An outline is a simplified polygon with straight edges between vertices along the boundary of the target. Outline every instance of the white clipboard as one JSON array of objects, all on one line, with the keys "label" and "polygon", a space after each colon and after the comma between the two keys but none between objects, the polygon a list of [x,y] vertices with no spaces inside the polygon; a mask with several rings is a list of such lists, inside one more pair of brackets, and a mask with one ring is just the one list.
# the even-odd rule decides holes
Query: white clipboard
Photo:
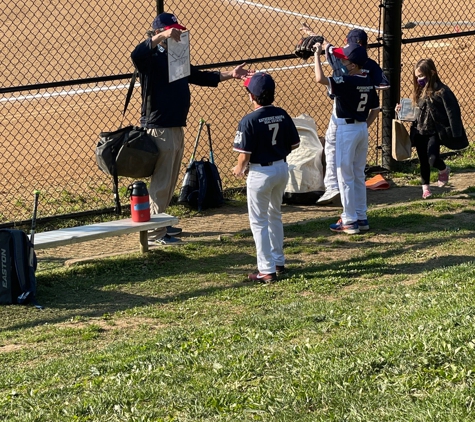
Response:
[{"label": "white clipboard", "polygon": [[170,38],[167,39],[169,81],[170,83],[188,76],[190,75],[190,41],[189,32],[187,31],[181,33],[180,41],[178,42]]}]

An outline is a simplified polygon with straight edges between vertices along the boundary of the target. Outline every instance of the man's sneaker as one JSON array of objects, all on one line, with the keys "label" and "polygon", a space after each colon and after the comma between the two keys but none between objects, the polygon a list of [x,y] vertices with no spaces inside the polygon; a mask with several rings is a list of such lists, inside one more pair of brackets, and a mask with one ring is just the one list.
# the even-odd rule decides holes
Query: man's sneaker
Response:
[{"label": "man's sneaker", "polygon": [[253,273],[248,275],[249,282],[250,281],[255,281],[266,284],[275,282],[277,281],[277,277],[276,273],[267,274],[263,274],[259,272],[255,273]]},{"label": "man's sneaker", "polygon": [[182,240],[167,234],[165,236],[159,239],[151,240],[148,241],[149,245],[162,245],[164,246],[169,245],[173,245],[182,244],[183,242]]},{"label": "man's sneaker", "polygon": [[365,231],[369,230],[370,226],[369,225],[369,221],[366,219],[362,220],[357,220],[358,227],[360,231]]},{"label": "man's sneaker", "polygon": [[278,276],[283,274],[287,273],[287,269],[283,266],[276,265],[276,273]]},{"label": "man's sneaker", "polygon": [[340,193],[338,189],[329,189],[325,191],[325,193],[315,202],[319,205],[323,205],[327,204],[332,203],[333,200],[338,197]]},{"label": "man's sneaker", "polygon": [[336,232],[343,232],[349,234],[356,234],[360,232],[357,221],[355,222],[347,224],[343,224],[342,220],[340,218],[337,223],[333,224],[330,225],[330,230]]},{"label": "man's sneaker", "polygon": [[167,231],[167,235],[172,236],[177,236],[181,234],[182,233],[182,229],[177,227],[168,226],[166,227]]},{"label": "man's sneaker", "polygon": [[438,178],[438,187],[443,187],[448,183],[449,179],[450,171],[450,167],[446,165],[446,169],[441,171],[439,171]]}]

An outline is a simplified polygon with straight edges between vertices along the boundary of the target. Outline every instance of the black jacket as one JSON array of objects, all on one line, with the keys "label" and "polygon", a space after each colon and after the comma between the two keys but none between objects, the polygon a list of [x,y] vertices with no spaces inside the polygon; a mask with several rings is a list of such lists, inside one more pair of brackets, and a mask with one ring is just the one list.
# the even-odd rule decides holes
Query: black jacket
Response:
[{"label": "black jacket", "polygon": [[[169,83],[167,52],[156,47],[151,49],[151,39],[149,38],[138,45],[131,54],[132,61],[139,72],[142,94],[141,126],[150,128],[185,127],[190,104],[190,91],[189,84],[212,87],[216,87],[220,81],[220,72],[210,71],[201,71],[190,65],[191,72],[190,76]],[[146,114],[147,92],[151,93],[151,115],[147,118]]]},{"label": "black jacket", "polygon": [[423,99],[427,104],[429,112],[433,120],[440,143],[450,149],[455,150],[465,149],[469,144],[468,139],[462,121],[460,107],[454,94],[445,84],[441,84],[440,88],[432,95],[427,99]]}]

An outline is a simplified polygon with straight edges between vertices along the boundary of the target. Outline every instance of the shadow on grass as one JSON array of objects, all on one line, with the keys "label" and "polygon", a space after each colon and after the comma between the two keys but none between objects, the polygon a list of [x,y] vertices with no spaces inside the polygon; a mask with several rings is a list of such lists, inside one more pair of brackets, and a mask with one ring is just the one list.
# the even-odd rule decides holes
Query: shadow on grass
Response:
[{"label": "shadow on grass", "polygon": [[[221,243],[214,245],[196,243],[188,248],[172,248],[155,250],[146,255],[122,256],[71,267],[66,270],[38,275],[38,302],[46,308],[40,312],[32,307],[12,306],[1,309],[0,314],[5,313],[0,326],[4,329],[15,330],[45,324],[50,324],[67,321],[75,317],[99,317],[137,307],[166,304],[172,302],[183,302],[194,297],[207,295],[211,296],[220,291],[245,287],[250,285],[241,282],[225,283],[220,282],[227,277],[216,278],[216,274],[223,273],[233,265],[255,265],[255,256],[242,252],[226,252]],[[205,247],[210,255],[204,256],[196,251]],[[251,239],[238,242],[243,245],[252,243]],[[10,308],[13,314],[8,315]],[[196,280],[200,281],[199,287]]]},{"label": "shadow on grass", "polygon": [[[446,255],[444,250],[449,251],[453,242],[466,242],[475,238],[475,224],[472,212],[469,210],[454,214],[444,214],[435,216],[413,213],[399,216],[375,217],[370,219],[371,231],[366,234],[349,236],[345,234],[328,234],[328,250],[322,263],[313,263],[302,268],[292,271],[293,275],[316,280],[329,280],[328,286],[321,285],[322,292],[353,284],[359,278],[369,279],[376,276],[397,275],[415,275],[441,268],[453,266],[475,261],[475,249],[468,247],[467,254],[456,255],[454,254]],[[320,232],[323,226],[328,230],[324,220],[301,226],[290,226],[285,234],[306,232],[310,240]],[[419,263],[398,262],[403,254],[418,254],[421,258]],[[345,258],[345,249],[361,250],[356,256]],[[433,253],[437,249],[443,252],[434,258]],[[378,240],[379,233],[386,237],[382,242]],[[288,262],[302,262],[289,257]],[[387,237],[394,235],[394,241]]]},{"label": "shadow on grass", "polygon": [[[302,276],[308,279],[316,279],[325,278],[330,275],[333,281],[330,286],[333,290],[337,285],[341,287],[353,284],[355,280],[362,278],[369,279],[376,282],[378,276],[395,275],[399,275],[403,276],[420,274],[440,268],[458,266],[464,263],[475,262],[475,256],[471,255],[455,255],[436,257],[431,257],[419,263],[394,263],[390,261],[411,249],[411,247],[390,250],[383,253],[375,253],[352,259],[345,259],[323,264],[311,265],[299,270],[293,271],[293,274]],[[330,290],[322,285],[324,291]],[[381,263],[382,258],[385,262]]]},{"label": "shadow on grass", "polygon": [[[38,301],[47,308],[41,313],[32,308],[15,307],[13,311],[2,310],[2,328],[13,330],[45,324],[67,321],[75,317],[98,317],[138,307],[188,301],[192,297],[213,295],[225,290],[238,289],[251,285],[236,281],[236,268],[247,267],[254,268],[255,262],[254,242],[250,236],[243,238],[237,236],[228,241],[190,242],[187,246],[153,250],[146,255],[121,256],[38,275],[39,294]],[[351,284],[360,278],[367,280],[377,280],[378,276],[419,274],[439,268],[458,265],[475,260],[475,249],[459,255],[443,255],[435,258],[432,253],[435,248],[450,248],[449,243],[467,241],[475,237],[475,225],[472,212],[463,211],[451,214],[430,215],[414,213],[397,216],[376,215],[370,219],[371,231],[367,234],[351,236],[329,233],[328,226],[329,219],[286,227],[286,237],[298,236],[304,246],[317,242],[328,247],[328,252],[333,254],[332,259],[327,255],[319,260],[317,251],[310,264],[303,260],[299,264],[302,268],[292,268],[291,276],[304,277],[310,281],[312,289],[327,293]],[[399,257],[416,251],[421,256],[420,263],[407,262]],[[345,256],[345,248],[354,250],[349,256]],[[289,255],[289,262],[293,262],[297,256]],[[385,239],[377,238],[383,234]]]}]

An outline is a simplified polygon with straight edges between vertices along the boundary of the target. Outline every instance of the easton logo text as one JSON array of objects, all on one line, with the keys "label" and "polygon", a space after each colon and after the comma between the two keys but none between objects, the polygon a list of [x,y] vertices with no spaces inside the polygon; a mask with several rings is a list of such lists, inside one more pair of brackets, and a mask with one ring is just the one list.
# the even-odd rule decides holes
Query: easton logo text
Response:
[{"label": "easton logo text", "polygon": [[7,272],[7,258],[6,249],[1,249],[1,271],[2,287],[6,288],[8,287]]}]

